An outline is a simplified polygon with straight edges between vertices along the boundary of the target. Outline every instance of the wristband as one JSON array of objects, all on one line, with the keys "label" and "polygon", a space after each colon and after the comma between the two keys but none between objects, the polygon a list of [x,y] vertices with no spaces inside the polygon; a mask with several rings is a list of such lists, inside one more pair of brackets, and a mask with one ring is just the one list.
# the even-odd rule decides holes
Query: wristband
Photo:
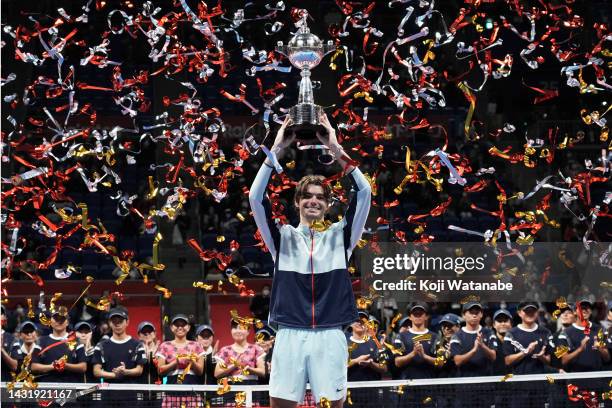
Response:
[{"label": "wristband", "polygon": [[268,164],[264,161],[263,164],[268,167],[272,169],[274,169],[274,168],[273,166]]}]

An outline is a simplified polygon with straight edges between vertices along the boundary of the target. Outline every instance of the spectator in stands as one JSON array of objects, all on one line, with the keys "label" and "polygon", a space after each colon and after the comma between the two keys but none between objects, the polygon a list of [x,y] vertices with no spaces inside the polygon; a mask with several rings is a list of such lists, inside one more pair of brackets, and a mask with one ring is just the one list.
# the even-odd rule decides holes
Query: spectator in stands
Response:
[{"label": "spectator in stands", "polygon": [[112,336],[112,331],[110,327],[107,320],[103,320],[99,322],[99,325],[95,326],[94,329],[93,342],[96,344],[103,340],[108,339]]},{"label": "spectator in stands", "polygon": [[235,379],[241,379],[240,384],[248,385],[257,384],[257,378],[265,376],[264,358],[264,351],[260,346],[248,343],[247,339],[249,331],[249,327],[231,319],[231,335],[234,341],[233,344],[221,348],[217,356],[217,364],[215,370],[215,378],[220,379],[229,376]]},{"label": "spectator in stands", "polygon": [[[143,367],[146,362],[145,350],[141,343],[127,334],[126,330],[129,324],[129,316],[126,309],[118,307],[110,310],[108,314],[108,320],[112,333],[111,338],[103,339],[95,346],[92,360],[94,376],[108,383],[130,383],[142,375]],[[136,392],[127,391],[111,394],[104,394],[108,399],[107,406],[124,407],[131,402],[136,400]]]},{"label": "spectator in stands", "polygon": [[383,325],[384,329],[389,327],[392,319],[397,313],[398,307],[396,299],[388,293],[384,293],[383,296],[379,297],[376,305],[379,314],[382,320]]},{"label": "spectator in stands", "polygon": [[[205,208],[207,208],[206,212],[203,213],[202,218],[202,225],[205,226],[205,232],[212,232],[216,233],[219,229],[219,216],[214,205],[205,205]],[[203,204],[200,205],[204,206]]]},{"label": "spectator in stands", "polygon": [[[141,377],[142,384],[154,384],[159,382],[160,380],[155,363],[155,358],[159,343],[158,339],[157,339],[155,326],[150,321],[143,321],[138,324],[137,331],[138,337],[144,349],[146,360],[147,360],[143,367],[143,373]],[[155,401],[150,403],[151,405],[158,406],[162,399],[161,393],[148,391],[143,394],[143,398],[148,401]]]},{"label": "spectator in stands", "polygon": [[398,321],[393,328],[395,330],[391,334],[391,338],[389,342],[394,346],[394,351],[387,347],[386,351],[387,363],[387,368],[392,379],[396,380],[401,378],[402,370],[395,365],[395,361],[396,353],[401,353],[401,346],[400,348],[401,341],[399,338],[400,334],[406,332],[410,326],[410,320],[408,316],[405,316]]},{"label": "spectator in stands", "polygon": [[396,327],[398,328],[398,334],[400,334],[408,331],[408,330],[411,326],[411,321],[408,315],[399,320]]},{"label": "spectator in stands", "polygon": [[[261,347],[265,354],[263,355],[264,367],[264,376],[258,378],[259,384],[265,385],[269,384],[271,368],[271,363],[273,354],[276,331],[272,327],[265,325],[258,329],[255,334],[257,344]],[[270,402],[268,392],[257,392],[257,401],[263,406],[269,406]]]},{"label": "spectator in stands", "polygon": [[270,303],[270,286],[266,284],[262,288],[261,292],[252,297],[250,304],[250,310],[253,315],[258,319],[263,321],[267,321],[269,313]]},{"label": "spectator in stands", "polygon": [[10,326],[13,328],[17,327],[24,321],[28,319],[26,315],[26,310],[21,303],[17,303],[13,312],[11,323],[15,323],[14,324]]},{"label": "spectator in stands", "polygon": [[[158,370],[160,376],[167,376],[167,384],[198,384],[204,368],[204,351],[202,347],[198,342],[187,340],[187,335],[190,329],[189,318],[183,314],[177,314],[172,318],[170,327],[174,336],[173,340],[163,342],[159,347],[156,354]],[[187,407],[194,407],[202,405],[200,396],[189,393],[166,393],[162,406],[167,407],[182,406],[183,404]]]},{"label": "spectator in stands", "polygon": [[457,333],[460,328],[461,319],[457,314],[449,313],[443,316],[440,320],[440,329],[432,346],[433,348],[432,355],[438,358],[438,363],[435,365],[438,376],[443,378],[454,377],[456,373],[456,367],[452,358],[451,359],[450,344],[453,335]]},{"label": "spectator in stands", "polygon": [[155,355],[159,345],[159,340],[157,339],[155,326],[151,322],[147,321],[142,321],[138,326],[137,331],[140,342],[141,341],[148,359],[152,360]]},{"label": "spectator in stands", "polygon": [[[359,319],[351,325],[352,333],[348,340],[349,353],[348,372],[347,377],[348,381],[372,381],[381,380],[382,374],[386,372],[386,364],[384,360],[380,361],[379,349],[372,336],[367,336],[369,314],[363,310],[358,312]],[[353,389],[351,393],[351,399],[353,403],[352,407],[364,407],[374,405],[381,405],[381,401],[376,400],[378,393],[375,389],[366,388],[364,389]]]},{"label": "spectator in stands", "polygon": [[85,321],[79,321],[74,327],[76,337],[79,344],[83,345],[86,359],[87,366],[87,370],[84,374],[84,382],[94,382],[95,380],[93,374],[93,367],[91,364],[91,360],[93,356],[95,346],[92,339],[93,333],[93,326],[89,322]]},{"label": "spectator in stands", "polygon": [[214,374],[216,363],[216,356],[219,344],[219,340],[215,341],[213,328],[209,325],[199,325],[196,331],[196,339],[202,348],[204,355],[204,365],[201,384],[216,384],[217,382]]},{"label": "spectator in stands", "polygon": [[188,215],[185,209],[181,208],[178,212],[176,217],[174,226],[172,234],[172,241],[173,245],[183,245],[186,240],[186,234],[188,233],[191,223],[191,219]]},{"label": "spectator in stands", "polygon": [[1,380],[5,382],[11,381],[12,378],[10,373],[15,371],[17,368],[17,361],[10,355],[12,347],[15,341],[14,336],[10,333],[5,331],[4,329],[7,323],[7,317],[4,305],[2,305],[1,310],[0,325],[1,323],[1,352],[2,356],[0,372],[1,370]]},{"label": "spectator in stands", "polygon": [[428,314],[428,307],[426,303],[418,302],[412,304],[409,310],[409,318],[411,322],[411,327],[405,332],[401,334],[394,344],[398,347],[402,347],[404,351],[403,355],[395,358],[395,363],[397,367],[402,369],[402,378],[406,379],[429,378],[434,378],[433,368],[435,360],[432,354],[432,345],[436,340],[436,335],[427,328]]},{"label": "spectator in stands", "polygon": [[262,328],[257,330],[256,334],[256,338],[257,344],[261,347],[265,354],[264,358],[264,362],[265,376],[260,379],[260,383],[268,384],[271,366],[272,357],[274,348],[274,344],[276,335],[276,331],[271,327],[265,324]]},{"label": "spectator in stands", "polygon": [[23,322],[22,322],[18,329],[18,333],[19,339],[14,342],[11,351],[11,357],[17,361],[17,367],[15,371],[17,373],[21,372],[21,370],[31,368],[29,363],[25,368],[23,365],[27,356],[31,356],[35,348],[36,342],[38,340],[37,325],[33,322],[28,320]]},{"label": "spectator in stands", "polygon": [[550,365],[554,368],[560,372],[564,372],[562,363],[561,358],[556,355],[557,348],[560,343],[559,336],[565,333],[565,330],[572,325],[575,321],[575,316],[570,306],[566,305],[560,309],[559,316],[557,320],[558,324],[558,329],[549,339],[549,348],[552,352],[551,353],[551,361]]},{"label": "spectator in stands", "polygon": [[[421,302],[416,302],[409,308],[409,316],[411,323],[411,327],[405,332],[400,334],[399,338],[396,342],[396,347],[401,347],[404,351],[403,356],[395,356],[395,365],[402,370],[401,378],[406,379],[434,378],[435,353],[433,354],[433,345],[436,341],[436,334],[430,331],[427,326],[429,316],[428,311],[428,304]],[[419,389],[414,392],[403,396],[404,399],[408,399],[410,406],[420,403],[426,397],[425,390]]]},{"label": "spectator in stands", "polygon": [[[449,313],[443,316],[440,320],[440,329],[437,335],[436,340],[433,344],[432,354],[436,357],[436,365],[435,363],[436,372],[440,378],[447,378],[456,376],[456,365],[451,357],[450,346],[450,341],[452,337],[460,328],[461,319],[457,314]],[[454,407],[454,398],[451,393],[455,391],[455,386],[449,385],[450,394],[440,393],[436,399],[438,408]]]},{"label": "spectator in stands", "polygon": [[611,326],[612,328],[612,305],[609,304],[607,310],[606,317],[605,319],[600,321],[600,324],[603,329],[607,331]]},{"label": "spectator in stands", "polygon": [[490,375],[491,368],[490,361],[495,360],[497,344],[497,340],[495,335],[492,331],[482,327],[480,323],[483,316],[483,306],[478,302],[472,301],[463,305],[463,317],[467,325],[461,328],[451,339],[451,354],[459,370],[459,374],[463,377],[470,376],[475,376]]},{"label": "spectator in stands", "polygon": [[223,214],[223,218],[220,225],[222,234],[226,235],[229,234],[233,234],[233,235],[237,234],[237,229],[240,224],[240,222],[233,213],[231,208],[226,208]]},{"label": "spectator in stands", "polygon": [[582,299],[579,303],[579,307],[576,311],[577,322],[566,328],[558,337],[559,345],[568,347],[568,352],[562,356],[562,361],[565,371],[571,372],[588,371],[600,371],[604,363],[610,361],[610,354],[603,338],[599,335],[601,328],[598,324],[590,322],[590,318],[592,309],[592,304],[589,299]]},{"label": "spectator in stands", "polygon": [[[466,323],[451,339],[451,355],[457,367],[457,374],[461,377],[482,376],[491,375],[493,363],[496,357],[497,339],[493,331],[480,325],[483,314],[483,307],[479,302],[471,301],[463,304],[463,318]],[[470,397],[466,400],[459,398],[457,402],[458,406],[487,407],[491,405],[493,399],[489,385],[474,385],[468,390]]]},{"label": "spectator in stands", "polygon": [[498,309],[493,316],[493,327],[497,340],[496,358],[494,363],[493,372],[496,375],[504,375],[510,372],[505,361],[505,355],[503,351],[504,343],[504,339],[506,335],[512,327],[512,315],[507,309]]},{"label": "spectator in stands", "polygon": [[79,383],[83,381],[83,375],[86,371],[87,367],[84,345],[80,344],[71,349],[66,342],[58,343],[68,338],[68,309],[64,306],[59,306],[52,312],[50,323],[52,329],[52,333],[40,338],[33,354],[32,363],[32,373],[39,375],[39,382],[75,382]]},{"label": "spectator in stands", "polygon": [[[509,330],[504,338],[503,349],[506,364],[511,370],[513,374],[539,374],[547,372],[546,367],[550,362],[550,353],[547,349],[548,340],[551,334],[549,330],[537,324],[539,306],[534,302],[522,302],[518,308],[518,314],[521,319],[521,323]],[[514,395],[510,402],[511,407],[522,407],[533,404],[543,406],[545,402],[546,394],[541,390],[528,384],[520,388],[521,392]]]},{"label": "spectator in stands", "polygon": [[[565,354],[561,355],[561,360],[564,370],[568,372],[581,372],[598,371],[603,369],[604,365],[610,361],[609,343],[603,334],[603,331],[599,325],[590,321],[592,310],[592,304],[590,298],[585,297],[579,300],[574,310],[576,318],[576,322],[564,330],[558,337],[558,344],[554,345],[557,347],[567,348]],[[576,379],[571,383],[579,388],[592,390],[597,393],[603,391],[608,388],[608,381],[598,378],[585,380]]]}]

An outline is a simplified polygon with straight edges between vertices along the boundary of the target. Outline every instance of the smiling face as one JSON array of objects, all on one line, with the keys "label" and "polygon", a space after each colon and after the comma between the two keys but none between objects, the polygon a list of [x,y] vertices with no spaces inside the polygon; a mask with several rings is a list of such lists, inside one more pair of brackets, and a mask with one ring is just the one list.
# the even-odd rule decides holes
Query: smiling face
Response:
[{"label": "smiling face", "polygon": [[559,319],[561,323],[563,326],[567,326],[571,325],[576,321],[574,313],[571,309],[564,309],[562,313],[560,314]]},{"label": "smiling face", "polygon": [[209,330],[203,330],[197,337],[197,342],[206,350],[212,345],[214,336],[212,334]]},{"label": "smiling face", "polygon": [[441,330],[444,337],[448,339],[449,338],[458,331],[459,327],[458,325],[453,324],[449,322],[442,322],[441,326]]},{"label": "smiling face", "polygon": [[171,326],[171,330],[173,334],[174,334],[176,338],[185,338],[190,329],[190,326],[187,321],[186,321],[182,319],[178,319],[172,323]]},{"label": "smiling face", "polygon": [[249,331],[248,327],[246,326],[241,325],[237,324],[233,324],[231,330],[231,335],[233,340],[237,343],[241,343],[247,340],[247,338]]},{"label": "smiling face", "polygon": [[[582,312],[582,317],[584,321],[588,321],[590,319],[592,312],[591,305],[588,303],[583,302],[583,303],[580,304]],[[578,313],[578,311],[575,312]]]},{"label": "smiling face", "polygon": [[156,337],[156,333],[153,327],[147,325],[147,326],[143,327],[143,328],[138,334],[140,340],[146,343],[150,342],[155,341]]},{"label": "smiling face", "polygon": [[358,320],[351,324],[351,327],[354,335],[361,337],[365,334],[365,326],[361,320]]},{"label": "smiling face", "polygon": [[500,315],[494,320],[493,325],[493,326],[497,333],[501,335],[505,335],[512,327],[512,320],[508,317],[504,315]]},{"label": "smiling face", "polygon": [[329,205],[325,193],[323,186],[313,184],[309,184],[299,199],[295,204],[299,211],[301,223],[309,225],[314,221],[319,221],[323,220],[324,216],[328,209]]}]

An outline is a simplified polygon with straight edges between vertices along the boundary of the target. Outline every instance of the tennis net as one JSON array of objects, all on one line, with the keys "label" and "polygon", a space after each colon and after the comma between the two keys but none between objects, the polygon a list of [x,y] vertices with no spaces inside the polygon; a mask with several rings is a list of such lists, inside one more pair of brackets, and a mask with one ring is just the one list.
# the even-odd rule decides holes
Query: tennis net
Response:
[{"label": "tennis net", "polygon": [[[497,408],[514,407],[520,408],[561,407],[612,407],[612,394],[611,389],[612,371],[597,372],[454,378],[447,378],[358,382],[349,382],[345,407],[388,407],[392,408],[409,407],[493,407]],[[11,387],[6,383],[2,383],[2,405],[9,407],[60,406],[81,407],[189,408],[202,407],[269,407],[268,385],[179,385],[39,383],[36,390],[25,389],[21,383]],[[315,401],[308,390],[301,407],[315,407]]]}]

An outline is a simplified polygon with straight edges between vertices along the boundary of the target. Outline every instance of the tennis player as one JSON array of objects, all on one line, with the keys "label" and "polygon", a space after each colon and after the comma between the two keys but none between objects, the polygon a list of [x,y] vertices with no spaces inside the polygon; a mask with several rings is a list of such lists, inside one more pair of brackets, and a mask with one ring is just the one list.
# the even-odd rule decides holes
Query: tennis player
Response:
[{"label": "tennis player", "polygon": [[[270,308],[269,323],[279,325],[271,364],[270,393],[272,407],[295,407],[303,399],[307,382],[317,402],[325,398],[334,407],[341,407],[346,395],[348,348],[342,326],[350,324],[357,320],[357,312],[348,269],[349,259],[362,234],[370,208],[371,188],[367,180],[358,168],[350,164],[326,115],[322,115],[321,121],[328,134],[324,136],[317,134],[318,138],[330,151],[343,168],[355,191],[343,219],[326,228],[319,228],[331,204],[331,187],[320,174],[304,176],[296,186],[294,203],[299,212],[300,222],[297,227],[277,223],[265,191],[275,164],[267,158],[259,170],[249,193],[249,200],[257,226],[275,262]],[[291,121],[287,118],[277,133],[271,152],[278,157],[293,141],[293,136],[285,137],[285,130]]]}]

